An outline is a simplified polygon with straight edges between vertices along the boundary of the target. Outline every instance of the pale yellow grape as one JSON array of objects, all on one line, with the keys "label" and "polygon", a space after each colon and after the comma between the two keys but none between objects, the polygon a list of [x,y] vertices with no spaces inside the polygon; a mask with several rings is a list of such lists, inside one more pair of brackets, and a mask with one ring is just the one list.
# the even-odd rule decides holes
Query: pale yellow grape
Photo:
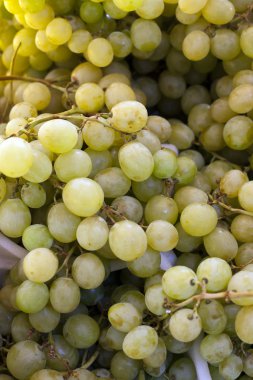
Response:
[{"label": "pale yellow grape", "polygon": [[103,6],[106,13],[112,18],[116,20],[124,18],[127,14],[127,12],[122,10],[116,6],[113,0],[104,0],[103,2]]},{"label": "pale yellow grape", "polygon": [[219,292],[225,290],[232,276],[232,271],[230,265],[224,260],[217,257],[211,257],[213,258],[208,258],[202,261],[198,267],[196,273],[199,281],[206,281],[205,287],[208,292]]},{"label": "pale yellow grape", "polygon": [[133,329],[128,333],[124,339],[123,344],[123,350],[127,356],[133,359],[143,359],[148,357],[153,354],[157,347],[158,343],[158,336],[156,331],[151,326],[139,326]]},{"label": "pale yellow grape", "polygon": [[171,317],[169,321],[169,329],[172,336],[176,339],[181,342],[191,342],[197,338],[200,334],[202,329],[202,325],[201,320],[198,314],[191,309],[185,308],[175,312]]},{"label": "pale yellow grape", "polygon": [[124,220],[114,224],[109,233],[109,244],[111,249],[115,255],[119,258],[124,261],[132,261],[142,256],[145,252],[147,248],[147,238],[145,233],[141,227],[136,223],[128,220]]},{"label": "pale yellow grape", "polygon": [[[40,51],[39,50],[36,54],[29,57],[29,61],[32,68],[39,71],[44,71],[50,68],[52,64],[52,62],[46,54]],[[51,100],[51,96],[50,94],[50,98]]]},{"label": "pale yellow grape", "polygon": [[[19,55],[16,56],[15,65],[15,72],[18,73],[22,73],[29,68],[29,60],[27,57],[23,57]],[[10,69],[13,55],[14,54],[14,50],[12,45],[9,45],[4,51],[1,57],[2,59],[1,58],[4,67],[8,69]]]},{"label": "pale yellow grape", "polygon": [[30,380],[46,380],[44,379],[51,380],[64,380],[64,379],[63,375],[59,372],[51,369],[42,369],[40,370],[35,372],[30,378]]},{"label": "pale yellow grape", "polygon": [[64,153],[69,151],[74,148],[77,142],[78,136],[77,130],[74,124],[66,120],[51,120],[42,124],[41,128],[39,129],[38,136],[39,141],[49,150],[55,153]]},{"label": "pale yellow grape", "polygon": [[33,157],[33,161],[32,165],[28,171],[24,176],[23,174],[23,178],[33,183],[40,183],[46,181],[50,176],[53,170],[51,161],[48,157],[48,156],[38,150],[34,149],[32,151]]},{"label": "pale yellow grape", "polygon": [[19,117],[11,120],[7,123],[5,130],[5,134],[8,138],[9,137],[12,135],[17,135],[17,134],[25,140],[27,140],[27,136],[24,134],[20,134],[20,132],[27,124],[27,120],[24,118]]},{"label": "pale yellow grape", "polygon": [[19,4],[19,1],[17,0],[4,0],[4,6],[8,12],[10,12],[12,14],[22,13],[22,10]]},{"label": "pale yellow grape", "polygon": [[29,102],[35,106],[37,110],[42,110],[48,106],[50,102],[51,98],[51,94],[47,86],[41,83],[31,83],[26,86],[26,87],[23,94],[23,98],[25,102]]},{"label": "pale yellow grape", "polygon": [[122,132],[129,133],[133,133],[139,131],[145,127],[148,119],[148,115],[147,110],[144,105],[136,101],[125,101],[120,103],[119,103],[113,107],[111,111],[112,115],[111,121],[114,128]]},{"label": "pale yellow grape", "polygon": [[201,16],[201,12],[199,12],[192,14],[187,13],[183,12],[179,6],[176,9],[176,17],[177,19],[181,24],[188,25],[194,24],[199,18]]},{"label": "pale yellow grape", "polygon": [[80,288],[73,279],[65,277],[60,277],[53,281],[50,287],[50,302],[52,306],[57,312],[62,313],[70,313],[76,309],[80,302]]},{"label": "pale yellow grape", "polygon": [[38,116],[37,115],[37,111],[34,105],[30,103],[26,102],[21,102],[16,104],[11,108],[9,116],[10,121],[11,120],[15,118],[21,117],[26,119],[34,117]]},{"label": "pale yellow grape", "polygon": [[239,311],[236,316],[235,323],[235,327],[236,333],[241,341],[247,344],[252,344],[253,340],[253,306],[244,306]]},{"label": "pale yellow grape", "polygon": [[37,30],[41,30],[45,29],[48,23],[54,19],[54,11],[53,9],[50,5],[46,4],[42,10],[32,13],[25,13],[25,20],[27,24],[29,27]]},{"label": "pale yellow grape", "polygon": [[81,247],[89,251],[95,251],[103,247],[106,243],[108,239],[109,235],[109,230],[107,224],[105,220],[99,216],[92,216],[94,217],[89,217],[83,220],[79,225],[77,229],[76,234],[77,240]]},{"label": "pale yellow grape", "polygon": [[186,58],[192,61],[199,61],[205,58],[208,54],[210,50],[210,39],[208,35],[204,32],[199,30],[195,30],[197,31],[193,31],[187,35],[184,39],[182,47],[184,55],[186,56]]},{"label": "pale yellow grape", "polygon": [[86,178],[77,178],[69,181],[66,185],[63,190],[63,195],[62,193],[64,203],[69,210],[76,215],[86,217],[94,215],[102,207],[104,199],[104,195],[101,186],[94,181],[90,179]]},{"label": "pale yellow grape", "polygon": [[98,83],[101,79],[103,76],[102,70],[98,67],[89,62],[83,62],[75,67],[72,72],[71,75],[71,80],[76,82],[80,85],[84,83]]},{"label": "pale yellow grape", "polygon": [[128,193],[131,187],[131,182],[130,180],[119,167],[111,167],[98,172],[94,178],[95,181],[102,187],[104,194],[105,198],[114,198],[118,197],[123,196]]},{"label": "pale yellow grape", "polygon": [[45,30],[38,30],[35,37],[35,43],[38,49],[42,51],[43,52],[47,53],[56,49],[57,47],[57,45],[50,42],[46,35],[46,34]]},{"label": "pale yellow grape", "polygon": [[253,211],[253,181],[246,182],[248,183],[243,184],[238,193],[238,198],[239,202],[242,207],[243,208],[248,211]]},{"label": "pale yellow grape", "polygon": [[176,247],[176,246],[178,242],[178,233],[174,225],[166,221],[162,220],[156,220],[152,222],[151,222],[148,227],[146,231],[147,239],[149,246],[153,248],[155,250],[165,252],[171,250]]},{"label": "pale yellow grape", "polygon": [[224,359],[230,356],[233,351],[233,344],[229,336],[228,335],[223,333],[224,334],[220,334],[208,335],[203,338],[200,344],[200,352],[203,359],[209,363],[213,364],[217,364],[221,363]]},{"label": "pale yellow grape", "polygon": [[234,236],[239,242],[246,243],[252,243],[253,241],[253,217],[246,215],[237,215],[233,220],[231,226],[231,231]]},{"label": "pale yellow grape", "polygon": [[122,73],[112,73],[102,77],[99,81],[99,86],[104,90],[106,90],[111,84],[116,83],[123,83],[129,86],[130,86],[130,82],[129,77]]},{"label": "pale yellow grape", "polygon": [[26,276],[30,281],[39,282],[46,282],[53,278],[58,268],[58,260],[54,252],[46,248],[36,248],[28,253],[25,257],[23,261],[23,269]]},{"label": "pale yellow grape", "polygon": [[94,345],[94,343],[98,340],[100,333],[100,329],[98,323],[92,318],[84,314],[78,313],[80,314],[75,314],[69,317],[66,322],[63,328],[63,335],[66,340],[72,347],[79,348],[88,348]]},{"label": "pale yellow grape", "polygon": [[132,273],[136,276],[142,278],[147,278],[151,276],[156,274],[160,270],[161,260],[160,252],[154,250],[149,247],[148,247],[143,256],[140,257],[133,261],[129,262],[127,266],[131,273]]},{"label": "pale yellow grape", "polygon": [[131,33],[131,37],[134,47],[142,52],[146,52],[148,53],[154,51],[158,47],[161,42],[162,36],[161,30],[155,21],[146,20],[139,18],[132,23],[130,33]]},{"label": "pale yellow grape", "polygon": [[179,0],[178,3],[179,8],[184,12],[188,14],[194,14],[202,10],[206,4],[207,4],[208,0]]},{"label": "pale yellow grape", "polygon": [[208,201],[208,195],[203,191],[192,186],[185,186],[176,191],[176,192],[174,196],[174,199],[178,207],[179,212],[181,213],[184,209],[186,207],[191,204],[195,202],[207,203]]},{"label": "pale yellow grape", "polygon": [[31,55],[36,53],[37,49],[36,45],[35,44],[35,39],[36,31],[32,29],[24,28],[17,32],[13,40],[13,48],[16,50],[20,44],[20,46],[18,50],[18,54],[25,57],[29,57]]},{"label": "pale yellow grape", "polygon": [[156,220],[164,220],[173,224],[175,224],[177,220],[178,216],[178,209],[177,204],[174,199],[168,197],[163,195],[156,195],[150,199],[147,203],[145,207],[145,220],[149,223],[150,223]]},{"label": "pale yellow grape", "polygon": [[166,313],[166,310],[163,305],[164,305],[164,301],[166,297],[166,295],[164,291],[163,290],[162,285],[158,283],[148,287],[145,293],[145,303],[149,311],[158,316],[162,315]]},{"label": "pale yellow grape", "polygon": [[81,288],[86,289],[94,289],[101,285],[105,278],[105,268],[102,261],[94,254],[90,253],[86,253],[77,257],[74,261],[72,265],[72,275],[74,280]]},{"label": "pale yellow grape", "polygon": [[134,328],[140,325],[142,320],[142,317],[140,313],[132,304],[126,302],[122,302],[120,303],[116,303],[109,308],[108,313],[108,317],[109,321],[114,328],[119,331],[124,332],[126,333],[130,331]]},{"label": "pale yellow grape", "polygon": [[162,284],[164,292],[172,299],[183,300],[189,298],[197,292],[198,286],[198,279],[196,275],[193,270],[187,267],[183,266],[175,266],[168,269],[164,274],[162,280]]},{"label": "pale yellow grape", "polygon": [[131,53],[132,49],[132,42],[130,38],[126,33],[118,31],[116,31],[111,33],[108,37],[108,39],[112,46],[114,54],[114,56],[118,58],[122,58],[126,57]]},{"label": "pale yellow grape", "polygon": [[55,161],[54,167],[57,177],[63,182],[67,182],[74,178],[83,177],[88,177],[92,169],[92,163],[89,155],[85,152],[79,149],[73,149],[66,153],[59,155]]},{"label": "pale yellow grape", "polygon": [[15,178],[20,177],[26,174],[29,170],[33,164],[33,154],[32,150],[30,146],[26,141],[21,138],[16,137],[12,137],[3,141],[0,145],[0,172],[9,177]]},{"label": "pale yellow grape", "polygon": [[[253,272],[248,271],[244,270],[246,271],[241,271],[233,275],[228,285],[228,291],[243,292],[252,292],[253,290]],[[232,302],[238,305],[243,306],[249,306],[253,305],[253,298],[252,296],[250,297],[236,297],[238,298],[231,297]]]},{"label": "pale yellow grape", "polygon": [[127,12],[134,11],[140,7],[142,5],[143,1],[144,0],[113,0],[114,4],[121,10]]},{"label": "pale yellow grape", "polygon": [[36,283],[29,280],[24,280],[18,287],[15,293],[15,304],[17,308],[25,313],[36,313],[43,309],[47,304],[49,300],[49,291],[47,286],[43,283]]},{"label": "pale yellow grape", "polygon": [[149,178],[153,171],[154,165],[154,161],[151,153],[148,148],[147,148],[142,144],[134,141],[126,144],[121,147],[119,151],[119,155],[118,155],[120,166],[122,170],[126,175],[128,177],[132,180],[137,182],[141,182]]},{"label": "pale yellow grape", "polygon": [[101,67],[105,67],[109,65],[113,60],[113,49],[109,41],[104,38],[94,38],[89,44],[86,52],[88,60],[93,64],[96,66]]},{"label": "pale yellow grape", "polygon": [[162,366],[166,359],[167,355],[167,349],[165,344],[162,338],[159,337],[158,340],[158,344],[155,351],[149,356],[144,359],[144,365],[154,368],[158,368],[161,366]]},{"label": "pale yellow grape", "polygon": [[108,109],[109,110],[110,110],[117,104],[124,101],[135,101],[136,97],[134,92],[131,88],[131,87],[123,83],[119,83],[115,82],[117,83],[113,83],[106,89],[105,94],[105,103]]},{"label": "pale yellow grape", "polygon": [[51,161],[53,161],[55,157],[54,153],[49,151],[48,149],[43,146],[39,140],[34,140],[30,142],[30,146],[31,146],[33,150],[37,150],[46,155],[50,160]]},{"label": "pale yellow grape", "polygon": [[34,1],[28,0],[19,0],[19,4],[21,8],[24,12],[36,12],[42,10],[45,5],[45,0],[32,0]]},{"label": "pale yellow grape", "polygon": [[232,110],[233,111],[237,113],[246,113],[252,110],[253,108],[253,85],[251,84],[241,84],[232,90],[232,92],[230,93],[228,101],[229,101],[229,106]]},{"label": "pale yellow grape", "polygon": [[236,58],[240,52],[240,43],[239,36],[234,32],[228,29],[222,29],[217,31],[215,35],[211,40],[211,51],[213,55],[219,59],[224,60],[230,60]]},{"label": "pale yellow grape", "polygon": [[95,113],[97,112],[103,107],[104,103],[104,93],[100,86],[94,83],[85,83],[78,87],[78,88],[75,94],[75,100],[78,107],[82,112],[87,113]]},{"label": "pale yellow grape", "polygon": [[8,199],[0,204],[0,229],[2,233],[9,237],[14,238],[21,237],[24,231],[31,223],[31,215],[28,207],[21,200],[17,198]]},{"label": "pale yellow grape", "polygon": [[217,25],[220,25],[229,23],[233,18],[235,14],[235,9],[232,3],[228,0],[208,0],[207,4],[206,5],[202,10],[202,14],[205,19],[210,23]]},{"label": "pale yellow grape", "polygon": [[245,55],[251,58],[253,58],[253,28],[252,26],[247,28],[242,31],[240,39],[240,43],[241,49]]},{"label": "pale yellow grape", "polygon": [[156,134],[162,143],[167,142],[169,138],[171,135],[172,129],[170,123],[164,118],[159,116],[153,115],[152,115],[148,117],[147,124],[147,129]]},{"label": "pale yellow grape", "polygon": [[[228,120],[224,127],[223,132],[223,137],[228,147],[235,150],[244,150],[250,147],[252,142],[253,134],[253,123],[252,119],[243,115],[233,116],[230,120]],[[244,107],[243,102],[238,104]]]},{"label": "pale yellow grape", "polygon": [[209,205],[205,203],[194,203],[187,206],[182,212],[180,221],[183,228],[189,235],[193,236],[197,236],[201,237],[206,235],[213,231],[217,224],[218,219],[216,211]]},{"label": "pale yellow grape", "polygon": [[220,190],[230,198],[236,198],[238,195],[240,189],[247,181],[248,183],[248,178],[247,174],[238,169],[235,169],[228,171],[222,178],[220,182]]},{"label": "pale yellow grape", "polygon": [[96,120],[88,120],[85,124],[82,130],[82,136],[84,141],[87,145],[90,148],[95,150],[96,151],[104,151],[111,147],[113,145],[115,138],[115,131],[111,128],[109,128],[103,125],[103,124]]},{"label": "pale yellow grape", "polygon": [[72,33],[72,29],[70,23],[65,19],[58,17],[49,22],[46,28],[46,35],[50,43],[57,45],[61,45],[64,44],[70,40]]},{"label": "pale yellow grape", "polygon": [[142,5],[138,8],[137,8],[136,12],[141,18],[146,19],[153,19],[157,18],[163,13],[164,7],[164,1],[162,0],[155,0],[157,1],[149,0],[143,0],[143,1]]},{"label": "pale yellow grape", "polygon": [[68,42],[68,46],[71,51],[78,54],[83,53],[87,50],[88,46],[92,39],[92,36],[89,31],[88,31],[84,29],[79,29],[74,32],[73,33],[69,41]]}]

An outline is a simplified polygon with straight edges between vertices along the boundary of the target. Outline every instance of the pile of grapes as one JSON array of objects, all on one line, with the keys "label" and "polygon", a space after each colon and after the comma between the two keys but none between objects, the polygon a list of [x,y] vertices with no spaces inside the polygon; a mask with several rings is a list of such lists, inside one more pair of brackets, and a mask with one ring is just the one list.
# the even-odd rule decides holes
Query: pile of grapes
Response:
[{"label": "pile of grapes", "polygon": [[4,277],[0,291],[0,380],[242,380],[253,379],[253,62],[253,0],[0,0],[0,232],[27,250],[27,254]]}]

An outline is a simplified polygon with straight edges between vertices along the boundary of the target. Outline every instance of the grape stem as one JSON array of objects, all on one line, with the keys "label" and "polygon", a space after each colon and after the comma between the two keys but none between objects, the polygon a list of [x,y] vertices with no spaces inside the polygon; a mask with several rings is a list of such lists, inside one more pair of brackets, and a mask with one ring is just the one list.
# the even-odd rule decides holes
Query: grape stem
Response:
[{"label": "grape stem", "polygon": [[100,352],[99,350],[96,350],[94,353],[85,364],[80,367],[82,369],[88,369],[94,362],[97,358]]},{"label": "grape stem", "polygon": [[20,76],[16,75],[7,75],[5,76],[0,76],[0,81],[17,81],[34,82],[41,83],[49,87],[64,93],[65,92],[65,88],[54,84],[51,82],[47,80],[39,78],[27,77]]},{"label": "grape stem", "polygon": [[250,216],[252,216],[253,218],[253,213],[242,209],[233,208],[230,206],[222,202],[217,200],[213,200],[212,202],[213,204],[217,204],[223,208],[231,212],[245,215]]}]

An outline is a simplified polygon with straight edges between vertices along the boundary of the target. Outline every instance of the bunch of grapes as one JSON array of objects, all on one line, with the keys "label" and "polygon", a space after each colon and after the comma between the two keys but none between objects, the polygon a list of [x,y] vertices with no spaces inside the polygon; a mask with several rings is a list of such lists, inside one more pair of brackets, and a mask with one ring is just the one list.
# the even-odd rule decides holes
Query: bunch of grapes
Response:
[{"label": "bunch of grapes", "polygon": [[247,380],[253,378],[253,50],[253,0],[0,0],[0,232],[24,249],[26,255],[11,268],[2,281],[0,292],[0,380]]}]

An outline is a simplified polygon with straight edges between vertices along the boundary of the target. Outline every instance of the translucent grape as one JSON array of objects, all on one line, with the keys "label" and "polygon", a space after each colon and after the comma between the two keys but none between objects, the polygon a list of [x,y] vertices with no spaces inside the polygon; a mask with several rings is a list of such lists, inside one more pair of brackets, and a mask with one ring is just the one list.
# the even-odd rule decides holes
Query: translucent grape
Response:
[{"label": "translucent grape", "polygon": [[111,207],[122,215],[126,217],[127,219],[132,221],[138,223],[141,221],[143,214],[143,208],[141,204],[136,198],[128,196],[122,196],[122,197],[115,198],[111,204]]},{"label": "translucent grape", "polygon": [[62,380],[64,379],[62,375],[62,374],[57,371],[50,369],[44,369],[37,371],[32,375],[30,379],[33,380],[42,380],[46,378],[48,380]]},{"label": "translucent grape", "polygon": [[234,169],[227,172],[223,177],[220,182],[220,188],[222,192],[222,193],[226,194],[229,198],[236,198],[238,195],[240,189],[248,180],[247,174],[238,169]]},{"label": "translucent grape", "polygon": [[189,184],[193,181],[195,177],[197,172],[197,168],[195,162],[191,159],[187,157],[181,157],[183,156],[177,158],[177,169],[173,177],[177,179],[180,184],[185,185]]},{"label": "translucent grape", "polygon": [[[253,287],[253,272],[251,272],[244,270],[246,271],[241,271],[233,275],[228,285],[228,289],[229,291],[242,292],[252,291]],[[232,301],[236,304],[241,306],[245,306],[252,305],[253,303],[253,297],[238,297],[236,298],[232,298]]]},{"label": "translucent grape", "polygon": [[191,269],[184,266],[176,266],[168,269],[164,274],[162,280],[163,290],[170,298],[179,300],[183,300],[189,298],[197,292],[198,286],[198,280],[196,275]]},{"label": "translucent grape", "polygon": [[253,227],[253,219],[251,216],[243,215],[237,215],[233,220],[231,226],[231,231],[235,238],[240,242],[246,243],[250,243],[253,242],[252,225]]},{"label": "translucent grape", "polygon": [[169,329],[172,336],[176,339],[181,342],[187,343],[192,341],[196,339],[200,334],[202,329],[202,325],[200,317],[197,313],[190,309],[185,308],[175,312],[171,317],[169,321]]},{"label": "translucent grape", "polygon": [[118,351],[113,357],[111,361],[110,370],[112,374],[115,378],[119,378],[123,380],[134,380],[135,378],[138,374],[141,368],[141,361],[132,359],[125,355],[123,351]]},{"label": "translucent grape", "polygon": [[253,40],[253,27],[249,27],[245,29],[242,32],[240,39],[240,45],[242,50],[245,55],[251,58],[253,58],[252,40]]},{"label": "translucent grape", "polygon": [[222,376],[226,378],[227,377],[228,378],[235,379],[239,377],[243,370],[243,363],[242,359],[238,356],[234,354],[232,354],[232,355],[224,359],[219,365],[219,371]]},{"label": "translucent grape", "polygon": [[202,323],[202,328],[205,333],[210,334],[219,334],[223,332],[226,326],[227,321],[227,317],[224,310],[223,306],[218,301],[214,300],[205,300],[200,303],[199,309],[198,307],[198,313],[201,319]]},{"label": "translucent grape", "polygon": [[71,37],[72,33],[72,29],[70,23],[65,19],[58,17],[59,18],[55,18],[47,24],[46,31],[46,36],[51,43],[57,45],[61,45],[66,43]]},{"label": "translucent grape", "polygon": [[139,311],[132,304],[125,302],[120,302],[122,303],[117,303],[110,307],[109,311],[108,312],[108,318],[111,324],[115,329],[126,333],[128,332],[141,323],[142,317]]},{"label": "translucent grape", "polygon": [[168,149],[163,149],[156,151],[153,157],[154,161],[154,166],[153,175],[158,178],[163,179],[164,179],[168,178],[172,176],[176,173],[178,165],[177,164],[177,160],[176,156],[173,152]]},{"label": "translucent grape", "polygon": [[224,334],[218,334],[216,335],[208,335],[204,338],[202,340],[200,346],[200,352],[203,358],[209,363],[214,364],[222,362],[224,359],[230,356],[233,350],[233,345],[231,340],[228,335]]},{"label": "translucent grape", "polygon": [[196,273],[199,281],[206,281],[205,287],[206,286],[207,291],[212,292],[218,292],[226,289],[229,282],[232,276],[232,271],[230,265],[226,261],[221,259],[217,257],[211,257],[213,258],[208,258],[201,262],[197,269]]},{"label": "translucent grape", "polygon": [[111,111],[112,113],[112,117],[111,121],[114,128],[122,132],[131,133],[137,132],[144,128],[148,120],[148,116],[146,108],[140,103],[136,101],[124,101],[114,106]]},{"label": "translucent grape", "polygon": [[154,21],[150,21],[140,18],[135,20],[131,26],[131,37],[134,47],[143,52],[151,52],[155,50],[159,45],[161,43],[162,35],[161,31],[158,25]]},{"label": "translucent grape", "polygon": [[14,47],[15,51],[20,44],[19,51],[19,55],[23,56],[24,57],[29,57],[29,56],[34,54],[37,52],[37,48],[35,44],[35,34],[36,34],[35,30],[27,28],[23,28],[17,32],[13,40],[13,49]]},{"label": "translucent grape", "polygon": [[84,142],[88,145],[88,147],[97,151],[103,151],[111,147],[114,141],[115,137],[115,131],[112,129],[105,126],[101,123],[99,121],[91,120],[87,121],[83,129],[82,130],[82,134]]},{"label": "translucent grape", "polygon": [[80,110],[85,113],[95,113],[97,112],[103,107],[104,103],[104,93],[102,89],[97,84],[93,83],[83,83],[77,90],[75,94],[75,100]]},{"label": "translucent grape", "polygon": [[174,196],[174,200],[175,200],[179,210],[179,212],[182,212],[185,208],[186,207],[192,203],[197,202],[206,203],[208,202],[208,198],[207,194],[203,191],[192,186],[185,186],[176,191],[176,192]]},{"label": "translucent grape", "polygon": [[48,305],[45,308],[38,312],[37,313],[29,314],[29,320],[33,328],[42,333],[48,333],[54,330],[60,321],[60,314],[53,309],[52,306]]},{"label": "translucent grape", "polygon": [[85,219],[80,223],[77,229],[76,233],[77,241],[84,249],[88,250],[95,251],[103,247],[106,243],[108,239],[109,234],[109,230],[107,224],[104,219],[98,216],[94,216]]},{"label": "translucent grape", "polygon": [[31,223],[31,215],[28,207],[18,198],[14,199],[8,199],[0,205],[0,226],[1,232],[7,236],[12,238],[21,237],[24,231]]},{"label": "translucent grape", "polygon": [[77,314],[70,317],[65,324],[63,328],[63,336],[72,347],[79,348],[88,348],[92,346],[98,339],[100,331],[99,326],[96,321],[92,318],[86,315],[81,314]]},{"label": "translucent grape", "polygon": [[183,358],[176,360],[171,366],[168,373],[173,379],[173,376],[180,380],[187,378],[190,380],[194,380],[196,377],[196,371],[195,367],[193,363],[189,358],[183,357]]},{"label": "translucent grape", "polygon": [[147,307],[149,311],[156,315],[161,315],[165,314],[166,311],[163,305],[164,305],[164,301],[166,297],[166,295],[164,291],[163,290],[162,285],[158,283],[159,284],[155,284],[148,287],[145,293],[145,302]]},{"label": "translucent grape", "polygon": [[101,260],[95,255],[91,253],[86,253],[77,257],[74,261],[72,267],[72,275],[74,280],[81,288],[86,289],[92,289],[96,288],[101,285],[104,280],[105,276],[105,269],[103,264]]},{"label": "translucent grape", "polygon": [[248,182],[243,184],[238,193],[238,199],[240,204],[245,210],[249,211],[253,211],[252,196],[253,186],[253,182],[251,181]]},{"label": "translucent grape", "polygon": [[51,247],[53,243],[53,238],[48,229],[45,225],[39,224],[33,224],[35,225],[28,226],[24,231],[22,237],[22,242],[25,248],[29,251],[30,251],[36,248],[51,248]]},{"label": "translucent grape", "polygon": [[109,41],[103,38],[95,38],[89,43],[86,54],[89,61],[94,65],[98,67],[104,67],[109,66],[113,59],[113,50],[112,46]]},{"label": "translucent grape", "polygon": [[192,61],[199,61],[205,58],[208,54],[210,50],[210,39],[207,34],[202,31],[198,30],[194,31],[193,31],[186,36],[183,42],[183,52],[186,57],[187,58]]},{"label": "translucent grape", "polygon": [[53,8],[49,5],[45,4],[43,8],[41,10],[34,12],[29,12],[25,13],[25,20],[27,24],[29,27],[37,30],[41,30],[45,29],[48,23],[54,19],[54,12]]},{"label": "translucent grape", "polygon": [[81,18],[85,23],[90,24],[96,23],[100,21],[100,20],[103,16],[103,7],[101,4],[95,3],[91,1],[87,1],[82,3],[80,9],[79,13]]},{"label": "translucent grape", "polygon": [[161,260],[159,252],[153,250],[153,249],[149,248],[145,251],[144,255],[139,258],[128,263],[128,268],[131,272],[132,273],[138,277],[143,278],[149,277],[155,274],[159,271],[161,262]]},{"label": "translucent grape", "polygon": [[77,365],[79,360],[79,355],[78,350],[73,347],[66,341],[62,335],[53,335],[52,337],[54,345],[54,349],[56,354],[53,358],[51,354],[50,356],[50,349],[48,346],[44,351],[46,355],[47,359],[47,366],[51,368],[52,369],[59,371],[65,371],[66,367],[66,364],[72,369],[76,368]]},{"label": "translucent grape", "polygon": [[80,290],[78,285],[70,278],[60,277],[52,282],[50,289],[50,302],[52,306],[57,312],[62,313],[69,313],[76,309],[80,302]]},{"label": "translucent grape", "polygon": [[149,246],[155,250],[165,252],[171,250],[176,247],[176,246],[178,242],[178,233],[174,225],[166,221],[162,220],[156,220],[152,222],[151,222],[148,227],[146,231],[147,239]]},{"label": "translucent grape", "polygon": [[201,203],[194,203],[187,206],[182,212],[180,221],[183,228],[189,235],[194,236],[204,236],[208,234],[213,231],[216,226],[218,220],[217,215],[214,209],[210,205]]},{"label": "translucent grape", "polygon": [[24,179],[33,183],[38,183],[45,182],[50,176],[53,170],[51,161],[50,160],[47,155],[38,150],[34,149],[32,150],[33,160],[32,165],[29,169],[23,176]]},{"label": "translucent grape", "polygon": [[25,274],[30,281],[38,282],[40,283],[49,281],[55,275],[58,268],[58,259],[52,251],[47,248],[36,248],[28,253],[25,257],[23,263],[23,269]]},{"label": "translucent grape", "polygon": [[145,19],[154,19],[159,17],[163,12],[164,8],[164,4],[163,0],[158,0],[155,2],[154,2],[151,0],[143,0],[142,5],[136,9],[136,13],[142,18]]},{"label": "translucent grape", "polygon": [[18,287],[16,294],[16,304],[19,309],[20,310],[26,313],[37,313],[45,307],[48,302],[49,298],[49,291],[46,285],[42,283],[42,284],[37,283],[27,280]]},{"label": "translucent grape", "polygon": [[163,195],[156,195],[149,200],[146,205],[144,215],[145,213],[145,218],[148,223],[150,223],[156,220],[164,220],[173,224],[177,221],[178,213],[178,208],[176,203],[174,199],[167,197]]},{"label": "translucent grape", "polygon": [[208,0],[207,4],[206,5],[202,10],[202,14],[205,19],[210,23],[212,23],[216,25],[220,25],[229,23],[233,18],[235,14],[235,9],[233,5],[230,1],[226,0],[225,1],[221,0]]},{"label": "translucent grape", "polygon": [[90,174],[92,167],[92,161],[87,153],[79,149],[73,149],[66,153],[59,155],[55,161],[54,167],[56,174],[60,181],[67,182],[75,178],[86,177]]},{"label": "translucent grape", "polygon": [[143,1],[144,0],[113,0],[114,4],[121,10],[127,12],[131,11],[135,11],[137,9],[142,5]]},{"label": "translucent grape", "polygon": [[133,359],[143,359],[150,356],[156,350],[158,343],[158,336],[156,332],[152,327],[148,326],[138,326],[129,332],[124,339],[123,344],[123,350],[127,356]]}]

